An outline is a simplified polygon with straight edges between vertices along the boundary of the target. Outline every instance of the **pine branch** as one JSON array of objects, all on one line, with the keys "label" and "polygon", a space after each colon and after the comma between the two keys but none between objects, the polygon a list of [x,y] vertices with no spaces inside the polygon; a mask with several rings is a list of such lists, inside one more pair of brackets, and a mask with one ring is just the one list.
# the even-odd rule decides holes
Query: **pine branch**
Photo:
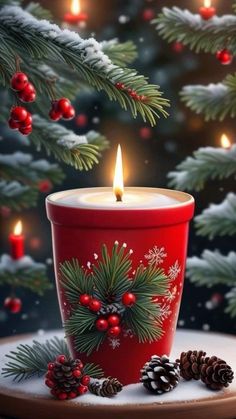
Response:
[{"label": "pine branch", "polygon": [[21,287],[28,289],[33,292],[39,295],[43,295],[48,289],[53,289],[52,285],[47,277],[46,270],[46,265],[42,263],[38,263],[33,260],[30,256],[25,256],[17,260],[13,260],[9,255],[3,254],[0,259],[0,285],[9,285],[14,288]]},{"label": "pine branch", "polygon": [[232,288],[231,291],[226,294],[226,297],[228,301],[228,306],[226,308],[225,312],[229,314],[230,314],[231,318],[236,317],[236,288]]},{"label": "pine branch", "polygon": [[187,190],[201,190],[208,179],[224,179],[236,173],[236,145],[234,145],[229,149],[207,147],[199,149],[193,153],[193,157],[187,157],[182,163],[177,166],[177,171],[171,172],[167,175],[170,179],[169,186]]},{"label": "pine branch", "polygon": [[169,283],[169,279],[164,273],[163,269],[157,268],[154,264],[150,264],[146,269],[144,265],[140,265],[137,269],[131,287],[131,291],[137,296],[153,297],[153,295],[167,295],[167,291]]},{"label": "pine branch", "polygon": [[19,211],[23,209],[32,207],[36,205],[38,193],[36,190],[31,188],[16,181],[8,182],[4,180],[0,180],[0,206],[5,206],[13,210]]},{"label": "pine branch", "polygon": [[[168,101],[162,97],[162,95],[157,86],[149,85],[144,76],[140,75],[134,70],[123,68],[113,64],[109,58],[103,52],[100,45],[94,39],[82,40],[79,35],[66,30],[61,30],[57,25],[53,25],[45,21],[38,21],[28,13],[17,7],[7,6],[2,8],[0,18],[0,37],[7,39],[7,44],[5,50],[6,55],[11,50],[18,54],[24,61],[28,61],[29,57],[33,59],[46,59],[49,57],[66,63],[77,71],[83,79],[98,90],[104,90],[107,94],[110,100],[117,100],[124,109],[129,108],[135,118],[139,112],[145,121],[148,120],[152,125],[156,125],[156,118],[168,115],[164,108],[168,105]],[[118,90],[115,85],[117,82],[124,83],[127,88],[134,89],[138,95],[143,95],[146,97],[145,101],[136,101],[131,98],[127,90]]]},{"label": "pine branch", "polygon": [[[37,376],[39,377],[43,375],[47,372],[47,366],[49,362],[53,362],[58,355],[63,354],[68,357],[70,357],[69,349],[64,339],[60,339],[56,337],[51,338],[53,339],[47,340],[44,344],[34,340],[32,345],[24,344],[20,344],[15,351],[11,351],[6,356],[10,361],[6,363],[5,367],[1,370],[4,377],[14,377],[14,381],[19,381]],[[87,364],[84,368],[84,373],[90,375],[94,378],[101,378],[103,375],[103,371],[97,366],[93,364]]]},{"label": "pine branch", "polygon": [[221,204],[211,204],[208,209],[204,210],[201,215],[195,217],[195,221],[198,235],[207,236],[211,239],[218,235],[223,236],[229,235],[230,236],[236,234],[236,195],[232,193],[229,193]]},{"label": "pine branch", "polygon": [[189,258],[187,262],[187,268],[186,275],[190,278],[192,282],[199,286],[206,286],[209,288],[216,285],[220,284],[224,285],[231,286],[235,285],[236,271],[236,252],[230,252],[227,256],[223,256],[220,252],[216,251],[213,252],[205,249],[201,257],[202,258],[195,257]]},{"label": "pine branch", "polygon": [[199,14],[194,14],[187,10],[182,10],[178,7],[168,8],[164,7],[161,14],[155,19],[153,21],[160,35],[169,42],[178,41],[189,47],[192,50],[198,53],[202,51],[215,54],[217,51],[226,47],[234,53],[236,52],[236,16],[232,15],[225,15],[221,17],[216,16],[207,21],[203,20]]},{"label": "pine branch", "polygon": [[182,99],[189,108],[198,114],[204,114],[207,121],[212,120],[218,120],[223,121],[228,115],[233,119],[236,115],[236,74],[232,75],[228,75],[225,80],[221,83],[213,84],[212,83],[206,86],[198,85],[192,85],[186,86],[182,89],[181,94]]},{"label": "pine branch", "polygon": [[52,14],[49,10],[42,7],[39,3],[35,2],[31,2],[26,6],[25,10],[32,15],[38,19],[42,19],[51,20],[52,18]]},{"label": "pine branch", "polygon": [[99,350],[101,345],[105,339],[106,335],[104,332],[100,332],[96,330],[90,332],[81,334],[81,335],[76,334],[74,338],[74,340],[75,346],[77,351],[81,353],[86,353],[89,357],[94,350],[98,351]]},{"label": "pine branch", "polygon": [[234,0],[232,7],[233,8],[233,12],[236,13],[236,1]]},{"label": "pine branch", "polygon": [[63,287],[66,291],[66,295],[70,303],[73,304],[78,303],[79,295],[86,294],[90,295],[93,293],[94,285],[93,279],[91,275],[85,270],[81,268],[77,259],[72,259],[72,261],[67,261],[60,265],[60,272],[61,276],[60,280]]},{"label": "pine branch", "polygon": [[104,41],[100,43],[102,50],[110,59],[114,64],[121,67],[125,67],[126,65],[131,63],[138,57],[136,45],[131,41],[128,41],[123,43],[119,43],[117,39],[114,39],[109,41]]}]

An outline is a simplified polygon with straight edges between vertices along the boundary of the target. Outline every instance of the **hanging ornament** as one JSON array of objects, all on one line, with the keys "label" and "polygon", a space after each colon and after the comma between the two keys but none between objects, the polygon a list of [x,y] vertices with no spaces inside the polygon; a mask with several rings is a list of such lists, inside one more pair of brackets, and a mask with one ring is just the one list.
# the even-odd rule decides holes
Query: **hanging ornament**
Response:
[{"label": "hanging ornament", "polygon": [[151,8],[147,8],[143,10],[142,15],[142,19],[147,22],[153,19],[154,19],[155,15],[155,11]]},{"label": "hanging ornament", "polygon": [[38,182],[38,188],[40,192],[44,193],[48,193],[53,189],[53,185],[51,181],[49,179],[45,179]]},{"label": "hanging ornament", "polygon": [[219,60],[222,65],[228,65],[232,63],[233,59],[233,55],[229,50],[225,48],[226,49],[219,50],[216,54],[217,59]]},{"label": "hanging ornament", "polygon": [[177,41],[173,43],[172,46],[172,50],[177,53],[181,53],[184,49],[184,47],[183,43],[182,43],[178,41]]},{"label": "hanging ornament", "polygon": [[88,123],[88,118],[86,114],[80,114],[76,116],[76,124],[77,126],[82,128],[86,126]]},{"label": "hanging ornament", "polygon": [[144,140],[147,140],[151,138],[152,136],[152,131],[150,127],[141,127],[139,131],[139,133],[140,137]]},{"label": "hanging ornament", "polygon": [[207,20],[211,19],[216,14],[216,10],[211,4],[211,0],[204,0],[204,6],[200,7],[199,12],[202,18],[202,19]]},{"label": "hanging ornament", "polygon": [[4,307],[8,310],[13,314],[19,313],[21,310],[22,306],[22,302],[20,298],[14,297],[7,297],[4,301]]}]

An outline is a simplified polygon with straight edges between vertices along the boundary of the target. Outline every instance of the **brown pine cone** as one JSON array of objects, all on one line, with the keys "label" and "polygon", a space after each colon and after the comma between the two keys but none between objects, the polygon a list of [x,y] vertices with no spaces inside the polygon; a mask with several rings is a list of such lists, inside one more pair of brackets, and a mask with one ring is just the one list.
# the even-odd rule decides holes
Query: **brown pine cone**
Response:
[{"label": "brown pine cone", "polygon": [[141,370],[141,376],[140,380],[143,384],[145,388],[151,392],[159,395],[160,394],[171,391],[178,385],[180,376],[179,371],[179,367],[178,363],[170,361],[166,355],[161,356],[161,357],[154,355],[149,362],[147,362]]},{"label": "brown pine cone", "polygon": [[123,389],[123,386],[116,378],[108,377],[102,380],[91,380],[90,384],[89,385],[89,391],[94,394],[98,396],[105,397],[110,397],[114,396]]},{"label": "brown pine cone", "polygon": [[224,387],[228,387],[233,380],[234,374],[230,366],[223,360],[214,356],[210,357],[206,357],[204,362],[201,368],[201,380],[205,383],[207,387],[213,390],[220,390]]},{"label": "brown pine cone", "polygon": [[175,361],[179,363],[180,369],[180,374],[185,380],[189,380],[193,379],[198,380],[200,379],[201,369],[201,367],[205,359],[206,352],[205,352],[201,350],[199,351],[195,350],[193,351],[189,350],[188,352],[182,352],[180,358]]}]

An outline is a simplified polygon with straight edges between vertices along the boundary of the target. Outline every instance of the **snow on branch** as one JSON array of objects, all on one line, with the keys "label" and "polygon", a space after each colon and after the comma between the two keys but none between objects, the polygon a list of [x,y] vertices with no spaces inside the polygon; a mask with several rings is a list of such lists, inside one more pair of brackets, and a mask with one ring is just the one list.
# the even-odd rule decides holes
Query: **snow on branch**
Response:
[{"label": "snow on branch", "polygon": [[197,229],[198,235],[207,236],[211,239],[218,235],[221,236],[229,235],[230,236],[236,234],[236,195],[232,193],[229,193],[221,204],[211,204],[207,209],[203,211],[201,215],[195,217],[195,221]]},{"label": "snow on branch", "polygon": [[220,179],[227,178],[236,173],[236,145],[234,145],[229,149],[207,147],[201,148],[194,152],[192,157],[188,157],[181,163],[177,167],[177,171],[171,172],[168,175],[170,181],[169,183],[171,187],[188,190],[201,190],[204,186],[205,182],[210,179]]},{"label": "snow on branch", "polygon": [[226,15],[219,17],[215,16],[211,19],[207,21],[202,19],[199,14],[194,14],[187,10],[183,10],[177,7],[169,8],[164,7],[161,14],[155,19],[153,21],[160,35],[169,42],[178,41],[189,47],[197,52],[201,51],[215,53],[219,50],[226,47],[234,53],[236,52],[236,15]]},{"label": "snow on branch", "polygon": [[22,185],[22,184],[16,181],[8,182],[4,180],[0,180],[0,206],[5,206],[17,211],[22,209],[31,207],[36,205],[36,202],[38,194],[37,190],[33,189],[26,185]]}]

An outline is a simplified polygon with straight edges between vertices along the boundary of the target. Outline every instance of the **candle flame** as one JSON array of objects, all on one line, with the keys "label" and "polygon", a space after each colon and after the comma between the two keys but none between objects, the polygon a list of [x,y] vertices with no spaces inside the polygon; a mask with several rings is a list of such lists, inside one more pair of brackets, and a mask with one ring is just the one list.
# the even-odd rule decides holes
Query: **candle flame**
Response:
[{"label": "candle flame", "polygon": [[118,145],[117,152],[116,162],[115,169],[113,184],[113,191],[116,197],[117,202],[118,201],[122,201],[122,197],[124,192],[123,171],[122,154],[121,147],[122,146]]},{"label": "candle flame", "polygon": [[72,0],[71,5],[71,12],[73,15],[77,15],[79,14],[81,9],[79,0]]},{"label": "candle flame", "polygon": [[22,223],[20,219],[16,224],[14,228],[14,235],[21,235],[22,231]]},{"label": "candle flame", "polygon": [[229,139],[226,134],[222,134],[221,139],[221,146],[226,149],[229,148],[230,148],[231,144],[231,143]]},{"label": "candle flame", "polygon": [[211,7],[211,0],[204,0],[204,7],[209,8]]}]

